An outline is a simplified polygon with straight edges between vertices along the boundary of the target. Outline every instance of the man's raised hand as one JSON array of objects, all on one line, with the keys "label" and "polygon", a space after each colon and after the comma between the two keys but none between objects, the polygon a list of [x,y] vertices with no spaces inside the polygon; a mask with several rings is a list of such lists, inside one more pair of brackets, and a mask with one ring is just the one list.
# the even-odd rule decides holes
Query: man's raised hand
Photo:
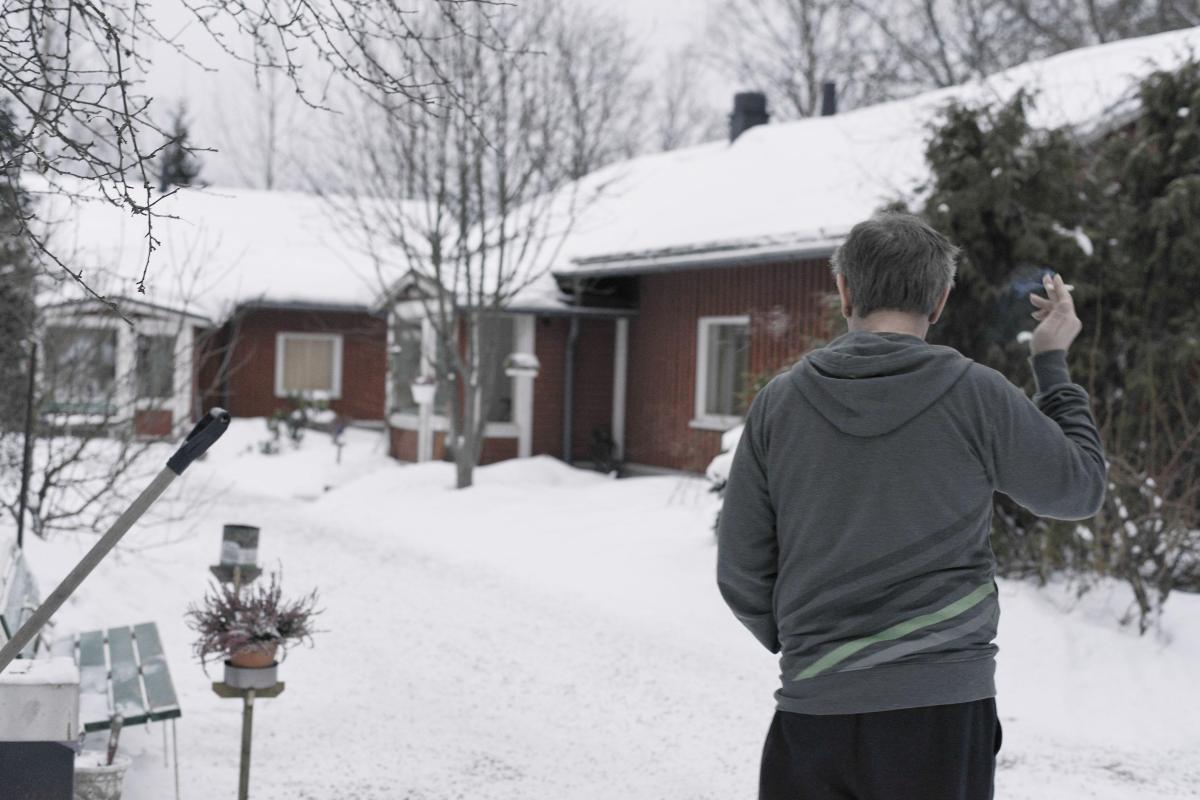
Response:
[{"label": "man's raised hand", "polygon": [[1065,284],[1060,275],[1056,272],[1052,277],[1044,274],[1043,279],[1047,295],[1046,299],[1032,292],[1029,296],[1031,302],[1037,309],[1030,314],[1040,322],[1033,332],[1030,347],[1033,354],[1058,349],[1067,349],[1082,329],[1082,324],[1076,315],[1074,304],[1070,292],[1071,287]]}]

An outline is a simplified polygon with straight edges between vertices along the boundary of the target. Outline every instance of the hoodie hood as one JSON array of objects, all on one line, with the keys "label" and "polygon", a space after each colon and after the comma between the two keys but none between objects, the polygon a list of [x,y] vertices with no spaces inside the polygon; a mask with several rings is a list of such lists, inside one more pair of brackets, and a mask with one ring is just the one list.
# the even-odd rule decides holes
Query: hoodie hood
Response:
[{"label": "hoodie hood", "polygon": [[852,436],[869,437],[885,434],[907,423],[943,396],[974,362],[951,347],[931,344],[916,335],[896,332],[849,331],[800,359],[790,370],[789,377],[809,402],[837,429]]}]

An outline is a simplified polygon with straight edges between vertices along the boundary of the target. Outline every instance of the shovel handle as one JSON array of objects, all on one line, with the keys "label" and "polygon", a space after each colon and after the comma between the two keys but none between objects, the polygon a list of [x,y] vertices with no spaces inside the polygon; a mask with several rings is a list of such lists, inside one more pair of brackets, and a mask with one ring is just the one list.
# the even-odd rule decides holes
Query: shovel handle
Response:
[{"label": "shovel handle", "polygon": [[167,461],[167,467],[178,476],[182,474],[193,461],[203,455],[211,445],[221,437],[228,427],[231,419],[230,412],[214,406],[198,421],[179,448]]}]

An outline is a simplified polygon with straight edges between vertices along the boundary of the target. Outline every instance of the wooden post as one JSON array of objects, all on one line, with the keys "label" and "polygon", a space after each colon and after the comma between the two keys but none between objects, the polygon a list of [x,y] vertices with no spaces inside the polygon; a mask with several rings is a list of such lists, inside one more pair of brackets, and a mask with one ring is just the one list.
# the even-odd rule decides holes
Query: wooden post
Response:
[{"label": "wooden post", "polygon": [[248,689],[244,697],[244,703],[241,746],[239,780],[239,800],[248,800],[252,734],[254,689]]},{"label": "wooden post", "polygon": [[214,693],[223,698],[243,698],[243,714],[239,774],[239,800],[248,800],[252,737],[253,707],[255,698],[275,698],[284,691],[285,683],[279,682],[264,689],[240,689],[223,682],[213,682],[212,687]]}]

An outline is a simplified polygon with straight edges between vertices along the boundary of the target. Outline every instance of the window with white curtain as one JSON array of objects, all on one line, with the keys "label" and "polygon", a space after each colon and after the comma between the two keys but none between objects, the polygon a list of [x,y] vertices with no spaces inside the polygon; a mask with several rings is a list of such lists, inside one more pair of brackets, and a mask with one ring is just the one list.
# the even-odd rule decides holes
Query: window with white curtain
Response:
[{"label": "window with white curtain", "polygon": [[300,395],[316,399],[339,399],[342,392],[342,336],[334,334],[294,333],[289,332],[277,334],[275,386],[275,396]]}]

